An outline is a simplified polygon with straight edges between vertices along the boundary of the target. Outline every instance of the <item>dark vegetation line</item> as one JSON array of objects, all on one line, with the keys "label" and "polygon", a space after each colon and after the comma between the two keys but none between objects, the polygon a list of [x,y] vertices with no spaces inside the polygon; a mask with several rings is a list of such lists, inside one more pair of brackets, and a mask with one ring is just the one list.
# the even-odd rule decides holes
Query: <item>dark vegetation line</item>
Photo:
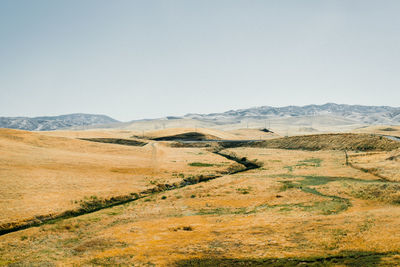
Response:
[{"label": "dark vegetation line", "polygon": [[111,138],[78,138],[78,139],[86,141],[98,142],[103,143],[107,143],[123,145],[134,146],[143,146],[147,144],[146,142],[142,142],[140,141],[127,139]]},{"label": "dark vegetation line", "polygon": [[190,185],[199,184],[197,183],[205,182],[219,178],[225,175],[230,175],[261,167],[262,166],[245,158],[237,158],[233,155],[229,155],[216,151],[214,153],[243,165],[246,168],[232,171],[228,173],[220,175],[200,175],[193,177],[184,178],[181,182],[170,184],[158,184],[154,187],[138,193],[132,193],[128,195],[115,196],[108,199],[104,199],[93,197],[85,201],[81,201],[79,208],[72,210],[68,210],[59,214],[53,214],[36,216],[32,219],[21,222],[13,222],[0,225],[0,236],[13,232],[23,230],[28,228],[40,226],[44,224],[52,223],[56,221],[80,216],[127,203],[135,201],[139,199],[147,197],[157,193],[178,189]]},{"label": "dark vegetation line", "polygon": [[352,168],[363,172],[368,173],[376,177],[381,180],[386,182],[390,182],[390,179],[386,177],[379,174],[376,169],[369,169],[356,166],[352,164],[349,160],[350,157],[349,156],[346,149],[345,151],[344,149],[345,157],[345,162],[346,166],[348,166]]},{"label": "dark vegetation line", "polygon": [[213,153],[226,158],[230,160],[234,161],[245,166],[246,168],[247,169],[241,171],[245,171],[262,167],[263,166],[259,163],[254,162],[256,161],[251,161],[246,158],[247,157],[238,158],[237,156],[228,154],[221,153],[220,150],[216,150],[218,151],[214,151]]},{"label": "dark vegetation line", "polygon": [[379,180],[387,182],[391,182],[392,181],[388,178],[384,176],[383,176],[376,172],[376,169],[370,169],[359,167],[354,165],[350,162],[346,165],[352,168],[363,172],[368,173],[378,178]]}]

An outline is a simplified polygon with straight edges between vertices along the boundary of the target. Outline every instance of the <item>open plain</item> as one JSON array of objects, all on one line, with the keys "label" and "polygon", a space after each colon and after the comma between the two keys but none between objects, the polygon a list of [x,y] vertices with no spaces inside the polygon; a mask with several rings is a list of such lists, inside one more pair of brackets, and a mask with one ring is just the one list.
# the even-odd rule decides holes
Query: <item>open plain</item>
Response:
[{"label": "open plain", "polygon": [[[281,137],[254,129],[227,131],[203,129],[172,129],[149,132],[139,132],[110,130],[35,132],[1,129],[0,134],[0,193],[1,226],[0,247],[0,265],[19,266],[127,266],[318,266],[394,266],[400,264],[400,160],[399,156],[400,142],[373,134],[333,134]],[[195,137],[193,143],[186,140]]]}]

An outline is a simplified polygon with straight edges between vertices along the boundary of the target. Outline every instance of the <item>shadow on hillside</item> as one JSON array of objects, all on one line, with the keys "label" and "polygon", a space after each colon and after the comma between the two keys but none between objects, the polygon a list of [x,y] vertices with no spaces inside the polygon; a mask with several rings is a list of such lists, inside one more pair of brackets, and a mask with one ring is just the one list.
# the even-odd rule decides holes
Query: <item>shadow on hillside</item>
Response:
[{"label": "shadow on hillside", "polygon": [[[396,253],[392,252],[384,253],[352,251],[346,251],[341,254],[333,256],[299,258],[295,257],[291,258],[247,258],[243,259],[227,258],[198,258],[178,261],[174,264],[181,267],[186,266],[230,266],[271,266],[275,267],[284,266],[348,266],[379,266],[382,262],[382,257],[395,255]],[[400,259],[396,258],[393,262],[387,263],[391,265],[395,265],[400,264]]]},{"label": "shadow on hillside", "polygon": [[115,144],[131,146],[143,146],[147,144],[148,143],[134,140],[127,139],[113,138],[112,138],[78,138],[81,140],[94,142],[105,143]]},{"label": "shadow on hillside", "polygon": [[152,140],[159,141],[198,141],[213,140],[217,140],[221,139],[217,137],[216,136],[204,134],[196,132],[186,132],[188,133],[176,134],[178,135],[165,136],[156,138],[152,138]]}]

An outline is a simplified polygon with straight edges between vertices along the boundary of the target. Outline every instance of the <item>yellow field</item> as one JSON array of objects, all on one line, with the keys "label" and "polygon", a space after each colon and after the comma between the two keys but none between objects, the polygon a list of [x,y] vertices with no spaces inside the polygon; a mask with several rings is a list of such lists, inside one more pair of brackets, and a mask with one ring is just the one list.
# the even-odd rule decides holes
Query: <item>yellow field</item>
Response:
[{"label": "yellow field", "polygon": [[[170,148],[167,142],[152,142],[142,147],[97,143],[73,139],[68,133],[54,136],[18,131],[2,130],[0,142],[1,156],[1,210],[8,214],[3,216],[2,221],[18,220],[29,216],[75,208],[73,201],[92,195],[107,197],[135,192],[163,183],[173,183],[189,176],[212,174],[222,175],[211,180],[166,191],[158,191],[136,200],[72,218],[62,219],[0,236],[0,265],[16,265],[125,266],[240,266],[395,266],[400,264],[400,195],[398,150],[392,150],[384,139],[381,148],[392,151],[349,151],[349,165],[343,151],[330,149],[313,151],[277,149],[258,147],[225,148],[219,152],[242,162],[254,162],[258,168],[227,175],[229,170],[239,170],[238,163],[211,152],[216,146],[209,148]],[[366,136],[351,136],[340,137],[363,143]],[[312,147],[323,145],[320,141],[311,136]],[[323,142],[332,144],[331,139],[324,135]],[[98,133],[96,137],[112,137],[112,134],[105,136]],[[120,134],[117,138],[129,138]]]},{"label": "yellow field", "polygon": [[[55,137],[31,132],[2,129],[0,133],[0,164],[1,168],[0,177],[0,228],[7,223],[29,220],[33,217],[59,213],[79,207],[80,201],[93,196],[100,198],[106,198],[140,192],[161,183],[172,183],[189,176],[214,174],[218,172],[223,172],[238,164],[229,162],[225,159],[208,152],[194,148],[176,149],[169,148],[161,143],[150,143],[142,147],[127,146],[92,142],[63,137]],[[200,168],[188,165],[193,162],[212,163],[212,166]]]}]

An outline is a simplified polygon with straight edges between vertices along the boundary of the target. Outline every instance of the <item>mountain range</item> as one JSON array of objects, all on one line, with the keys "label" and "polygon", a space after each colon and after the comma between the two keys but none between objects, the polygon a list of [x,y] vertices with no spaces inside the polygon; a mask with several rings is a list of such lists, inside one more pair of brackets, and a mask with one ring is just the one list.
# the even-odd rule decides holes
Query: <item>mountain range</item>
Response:
[{"label": "mountain range", "polygon": [[282,107],[278,107],[264,106],[245,109],[232,110],[221,113],[199,114],[189,114],[182,116],[167,117],[159,119],[134,121],[122,123],[110,117],[104,115],[84,114],[79,113],[59,116],[39,117],[30,118],[28,117],[0,117],[0,128],[8,128],[39,131],[46,131],[64,129],[77,128],[81,129],[94,127],[101,128],[125,128],[129,125],[136,125],[143,122],[147,123],[165,121],[180,121],[184,124],[185,121],[197,121],[203,123],[207,123],[208,126],[216,125],[235,124],[245,121],[279,120],[280,119],[292,124],[304,120],[304,118],[318,118],[325,121],[327,125],[331,121],[339,122],[343,124],[354,124],[375,125],[379,124],[392,125],[400,125],[400,107],[378,106],[348,105],[344,104],[327,103],[323,105],[290,106]]},{"label": "mountain range", "polygon": [[233,110],[221,113],[201,114],[188,114],[184,116],[185,118],[213,120],[221,120],[232,119],[239,120],[247,118],[260,119],[266,119],[294,117],[315,116],[331,116],[340,117],[344,119],[351,120],[357,123],[368,124],[400,124],[400,108],[385,106],[369,106],[328,103],[323,105],[290,106],[282,107],[278,107],[264,106],[245,109]]},{"label": "mountain range", "polygon": [[34,131],[49,131],[54,130],[65,129],[75,127],[102,125],[118,123],[118,121],[110,117],[103,115],[99,115],[76,113],[78,114],[72,114],[56,116],[36,117],[31,118],[27,117],[0,117],[0,128],[7,128],[27,130]]}]

